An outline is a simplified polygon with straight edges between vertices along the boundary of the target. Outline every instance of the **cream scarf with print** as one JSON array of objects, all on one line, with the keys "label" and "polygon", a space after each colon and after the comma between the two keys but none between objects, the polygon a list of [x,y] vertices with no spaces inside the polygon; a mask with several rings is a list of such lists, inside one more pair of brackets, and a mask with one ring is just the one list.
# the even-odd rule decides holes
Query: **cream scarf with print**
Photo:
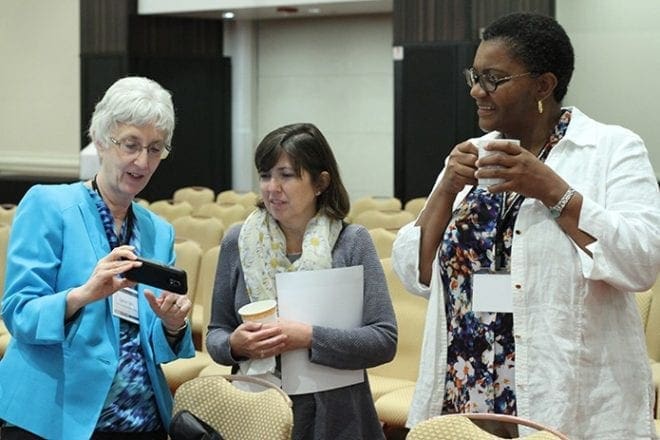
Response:
[{"label": "cream scarf with print", "polygon": [[326,269],[332,268],[332,251],[343,226],[342,221],[334,220],[323,214],[317,213],[309,222],[304,233],[301,257],[292,264],[287,257],[285,237],[277,222],[264,208],[254,211],[245,221],[240,232],[238,240],[239,254],[249,298],[251,302],[268,299],[276,299],[275,275],[280,272],[303,271]]}]

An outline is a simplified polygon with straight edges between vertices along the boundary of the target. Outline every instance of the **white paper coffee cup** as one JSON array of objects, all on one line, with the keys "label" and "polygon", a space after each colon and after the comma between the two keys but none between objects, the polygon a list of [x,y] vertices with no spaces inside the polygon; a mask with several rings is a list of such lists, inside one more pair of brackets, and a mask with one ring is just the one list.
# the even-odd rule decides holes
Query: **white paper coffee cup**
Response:
[{"label": "white paper coffee cup", "polygon": [[[514,143],[517,145],[521,145],[518,139],[497,139],[475,138],[469,140],[472,144],[476,146],[478,150],[478,157],[483,158],[495,154],[505,154],[499,151],[487,150],[486,151],[485,146],[491,143],[500,143],[509,142]],[[504,179],[500,178],[478,178],[478,187],[486,187],[504,182]],[[500,168],[498,167],[483,167],[486,168]]]},{"label": "white paper coffee cup", "polygon": [[274,300],[262,300],[249,303],[241,307],[238,311],[244,322],[249,321],[264,323],[273,322],[277,320],[277,302]]}]

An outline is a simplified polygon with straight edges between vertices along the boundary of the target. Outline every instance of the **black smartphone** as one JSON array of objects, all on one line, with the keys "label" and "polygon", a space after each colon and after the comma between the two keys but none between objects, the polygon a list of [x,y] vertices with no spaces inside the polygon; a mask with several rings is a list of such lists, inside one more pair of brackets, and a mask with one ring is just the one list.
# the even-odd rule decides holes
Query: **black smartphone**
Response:
[{"label": "black smartphone", "polygon": [[185,294],[187,291],[187,274],[183,269],[173,266],[166,265],[159,262],[138,257],[137,260],[142,262],[142,266],[131,269],[127,271],[123,274],[126,279],[169,291],[180,294]]}]

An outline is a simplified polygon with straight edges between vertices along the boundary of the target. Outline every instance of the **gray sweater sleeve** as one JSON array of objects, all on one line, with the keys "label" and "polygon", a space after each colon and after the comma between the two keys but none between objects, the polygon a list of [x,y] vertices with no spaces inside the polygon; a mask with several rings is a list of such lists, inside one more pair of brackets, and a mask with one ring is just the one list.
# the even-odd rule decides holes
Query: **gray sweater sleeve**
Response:
[{"label": "gray sweater sleeve", "polygon": [[[382,267],[369,233],[365,228],[355,225],[347,225],[342,232],[333,251],[333,267],[345,267],[361,265],[364,267],[364,301],[362,326],[352,329],[342,329],[314,326],[309,361],[339,369],[357,369],[368,368],[387,362],[393,358],[396,352],[397,332],[395,317]],[[206,343],[208,352],[215,361],[227,365],[235,365],[239,359],[232,358],[229,344],[229,335],[241,322],[236,310],[249,301],[246,290],[238,250],[238,238],[240,227],[234,227],[226,234],[222,244],[213,294],[211,316]]]}]

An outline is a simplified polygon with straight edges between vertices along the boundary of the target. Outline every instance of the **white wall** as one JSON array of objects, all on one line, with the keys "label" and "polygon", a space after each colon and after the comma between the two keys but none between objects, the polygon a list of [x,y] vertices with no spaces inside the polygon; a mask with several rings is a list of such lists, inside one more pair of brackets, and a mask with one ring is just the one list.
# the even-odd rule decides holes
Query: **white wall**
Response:
[{"label": "white wall", "polygon": [[645,141],[656,175],[660,181],[660,84],[658,80],[660,72],[660,32],[660,0],[556,0],[557,19],[565,28],[572,41],[576,56],[575,73],[563,104],[574,105],[600,121],[624,126],[638,133]]},{"label": "white wall", "polygon": [[3,0],[0,18],[0,111],[0,175],[18,174],[47,177],[76,177],[78,173],[80,145],[80,121],[79,0],[59,0],[55,2],[36,0]]},{"label": "white wall", "polygon": [[391,196],[393,192],[393,63],[391,54],[392,30],[390,14],[333,18],[283,20],[266,20],[258,22],[258,75],[257,119],[258,141],[270,131],[282,125],[297,122],[312,122],[324,133],[335,153],[343,179],[352,200],[367,195]]}]

